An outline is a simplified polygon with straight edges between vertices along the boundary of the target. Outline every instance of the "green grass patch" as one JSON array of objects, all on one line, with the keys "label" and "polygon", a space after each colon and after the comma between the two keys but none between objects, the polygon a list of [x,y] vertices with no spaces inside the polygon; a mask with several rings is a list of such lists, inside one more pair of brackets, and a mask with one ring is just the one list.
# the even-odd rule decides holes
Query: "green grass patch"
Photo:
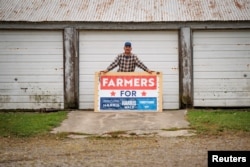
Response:
[{"label": "green grass patch", "polygon": [[6,137],[10,136],[21,137],[28,137],[36,135],[46,134],[47,133],[55,127],[60,125],[61,122],[67,117],[67,113],[64,111],[61,111],[57,112],[46,113],[24,112],[0,112],[0,136]]},{"label": "green grass patch", "polygon": [[244,110],[207,110],[191,109],[193,110],[189,110],[187,114],[187,118],[190,123],[191,128],[193,128],[198,132],[196,133],[205,134],[203,133],[210,134],[216,134],[220,132],[229,131],[241,131],[250,132],[250,109]]}]

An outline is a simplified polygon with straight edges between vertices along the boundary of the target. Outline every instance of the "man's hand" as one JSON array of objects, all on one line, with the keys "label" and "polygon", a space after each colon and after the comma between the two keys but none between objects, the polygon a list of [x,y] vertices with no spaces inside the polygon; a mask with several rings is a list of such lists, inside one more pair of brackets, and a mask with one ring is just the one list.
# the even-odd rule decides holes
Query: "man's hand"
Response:
[{"label": "man's hand", "polygon": [[104,73],[104,74],[108,72],[108,70],[103,70],[101,71],[100,72],[100,73]]},{"label": "man's hand", "polygon": [[155,72],[148,69],[147,72],[151,74],[151,73]]}]

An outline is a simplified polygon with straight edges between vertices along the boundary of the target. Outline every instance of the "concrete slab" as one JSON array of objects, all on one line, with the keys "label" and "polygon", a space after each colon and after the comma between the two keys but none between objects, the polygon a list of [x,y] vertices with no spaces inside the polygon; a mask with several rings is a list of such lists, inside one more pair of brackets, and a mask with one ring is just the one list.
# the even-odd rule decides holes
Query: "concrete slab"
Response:
[{"label": "concrete slab", "polygon": [[[161,136],[167,136],[166,129],[176,129],[175,132],[170,132],[170,137],[175,133],[177,137],[181,134],[186,135],[191,135],[187,132],[183,133],[183,129],[189,129],[189,122],[185,118],[187,110],[174,110],[172,111],[167,111],[154,113],[130,112],[104,112],[82,111],[72,111],[68,113],[68,118],[62,122],[61,126],[53,129],[52,133],[64,132],[75,133],[87,134],[100,135],[106,135],[111,133],[109,132],[116,132],[121,131],[128,132],[128,134],[138,135],[143,134],[158,134]],[[180,133],[178,133],[178,129],[180,129]]]}]

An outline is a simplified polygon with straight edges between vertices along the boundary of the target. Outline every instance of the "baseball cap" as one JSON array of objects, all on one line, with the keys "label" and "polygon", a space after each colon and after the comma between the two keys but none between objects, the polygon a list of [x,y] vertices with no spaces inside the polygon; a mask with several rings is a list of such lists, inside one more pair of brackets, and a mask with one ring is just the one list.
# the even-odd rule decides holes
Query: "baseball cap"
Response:
[{"label": "baseball cap", "polygon": [[125,42],[124,46],[126,47],[127,46],[131,47],[131,42]]}]

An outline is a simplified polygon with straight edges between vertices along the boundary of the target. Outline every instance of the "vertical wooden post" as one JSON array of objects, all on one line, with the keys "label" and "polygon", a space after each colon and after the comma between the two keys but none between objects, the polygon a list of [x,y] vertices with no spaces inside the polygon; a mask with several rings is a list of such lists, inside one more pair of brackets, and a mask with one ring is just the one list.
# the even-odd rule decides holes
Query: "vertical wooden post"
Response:
[{"label": "vertical wooden post", "polygon": [[78,33],[75,28],[65,28],[64,31],[64,108],[67,109],[77,109],[78,107],[78,98],[79,90],[78,81],[79,75],[78,77],[79,72],[79,68],[78,47]]},{"label": "vertical wooden post", "polygon": [[190,27],[182,27],[180,30],[179,38],[180,54],[179,62],[180,64],[180,96],[181,108],[193,107],[193,80],[192,76],[193,70],[192,51],[191,36],[191,31]]}]

